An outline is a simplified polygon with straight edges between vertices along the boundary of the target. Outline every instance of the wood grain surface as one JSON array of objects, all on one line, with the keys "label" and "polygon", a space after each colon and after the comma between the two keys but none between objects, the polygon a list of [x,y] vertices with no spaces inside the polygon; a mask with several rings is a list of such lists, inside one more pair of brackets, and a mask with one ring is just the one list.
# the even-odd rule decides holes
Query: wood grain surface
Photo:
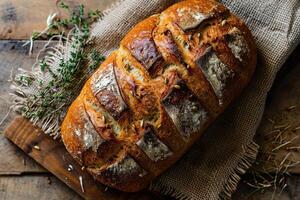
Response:
[{"label": "wood grain surface", "polygon": [[44,175],[28,174],[25,176],[0,176],[0,199],[3,200],[82,200],[82,198],[74,192],[62,182],[57,178],[50,175]]},{"label": "wood grain surface", "polygon": [[[0,39],[28,39],[31,35],[33,31],[40,31],[46,28],[46,22],[47,18],[50,13],[58,13],[60,12],[57,7],[57,5],[61,0],[0,0]],[[99,10],[103,10],[113,4],[117,0],[63,0],[66,4],[70,5],[72,9],[76,9],[81,4],[85,5],[88,10],[94,10],[98,8]]]},{"label": "wood grain surface", "polygon": [[[0,46],[0,107],[0,119],[2,120],[7,113],[9,109],[10,104],[9,91],[9,87],[10,83],[8,81],[11,72],[13,68],[24,67],[28,69],[34,62],[34,56],[28,58],[28,48],[21,46],[25,43],[23,42],[0,41]],[[45,172],[47,171],[27,156],[14,145],[10,142],[1,134],[0,137],[0,175],[12,175],[26,173],[36,173]],[[14,115],[12,112],[11,114],[3,123],[0,127],[0,131],[2,131],[9,121],[13,119]],[[34,54],[36,57],[37,50],[42,48],[41,42],[37,42],[35,46]]]},{"label": "wood grain surface", "polygon": [[[30,69],[34,62],[37,54],[47,42],[41,41],[35,42],[34,48],[32,56],[28,56],[29,47],[27,46],[23,47],[24,41],[6,41],[2,40],[4,41],[0,41],[0,105],[0,121],[5,117],[9,110],[11,99],[9,93],[10,83],[9,81],[11,73],[15,73],[17,69],[21,67],[25,69]],[[47,170],[44,169],[34,162],[14,145],[13,145],[2,135],[0,135],[0,174],[11,174],[34,173],[42,173]],[[14,113],[11,112],[4,122],[0,126],[0,134],[8,124],[14,117]]]},{"label": "wood grain surface", "polygon": [[[0,122],[6,114],[9,108],[10,100],[8,93],[10,84],[8,80],[13,68],[15,72],[18,67],[29,69],[35,61],[35,56],[40,49],[44,46],[45,41],[39,41],[35,43],[34,52],[34,56],[28,57],[28,46],[23,47],[24,41],[18,39],[28,39],[33,30],[38,31],[45,28],[47,16],[51,12],[57,12],[56,4],[55,0],[48,1],[34,0],[0,0],[0,40],[0,76]],[[0,127],[0,200],[36,200],[45,199],[49,200],[72,199],[83,199],[58,179],[52,175],[5,138],[1,133],[8,124],[15,116],[11,114]],[[265,132],[270,126],[268,119],[269,118],[277,115],[276,119],[292,119],[294,128],[300,120],[300,105],[291,112],[286,112],[286,108],[294,104],[299,101],[300,93],[299,73],[300,63],[300,48],[299,46],[293,57],[288,61],[278,77],[273,88],[270,93],[263,122],[260,126],[261,133]],[[300,175],[293,175],[289,178],[287,190],[283,191],[283,195],[279,195],[280,191],[278,191],[277,199],[299,199]],[[241,182],[239,189],[234,195],[234,199],[269,199],[272,194],[272,190],[264,193],[253,193],[253,190]],[[81,3],[92,9],[98,8],[103,10],[117,0],[68,0],[74,10]],[[163,197],[153,196],[153,194],[145,193],[143,199],[166,199]],[[276,156],[280,159],[287,154],[284,148],[276,152]],[[292,171],[299,173],[300,165]],[[294,151],[293,156],[299,155],[299,151]],[[48,176],[52,183],[49,184]]]},{"label": "wood grain surface", "polygon": [[15,145],[2,135],[0,135],[0,149],[1,153],[0,158],[0,175],[21,175],[25,173],[44,173],[48,171],[35,162],[30,158],[22,151]]}]

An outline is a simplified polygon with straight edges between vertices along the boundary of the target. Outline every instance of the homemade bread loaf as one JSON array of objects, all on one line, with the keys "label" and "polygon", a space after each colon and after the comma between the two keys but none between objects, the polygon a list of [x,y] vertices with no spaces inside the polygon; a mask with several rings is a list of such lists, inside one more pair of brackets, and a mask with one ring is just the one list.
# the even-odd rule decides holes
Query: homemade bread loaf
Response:
[{"label": "homemade bread loaf", "polygon": [[119,49],[112,53],[85,84],[80,94],[70,107],[61,128],[63,142],[70,153],[95,179],[106,185],[123,191],[132,192],[145,188],[153,179],[161,174],[178,160],[202,134],[205,130],[243,90],[250,80],[256,65],[256,50],[252,35],[246,25],[221,4],[213,0],[186,0],[172,6],[160,14],[154,15],[136,25],[125,37],[121,42]]}]

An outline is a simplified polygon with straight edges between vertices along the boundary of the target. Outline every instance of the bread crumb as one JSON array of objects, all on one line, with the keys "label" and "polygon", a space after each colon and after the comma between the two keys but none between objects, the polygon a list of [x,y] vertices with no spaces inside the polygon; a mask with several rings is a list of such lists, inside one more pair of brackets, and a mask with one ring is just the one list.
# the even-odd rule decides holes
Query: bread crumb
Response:
[{"label": "bread crumb", "polygon": [[33,148],[39,151],[41,150],[39,146],[38,145],[34,145]]},{"label": "bread crumb", "polygon": [[81,190],[83,193],[85,192],[83,182],[83,177],[81,176],[79,176],[79,179]]}]

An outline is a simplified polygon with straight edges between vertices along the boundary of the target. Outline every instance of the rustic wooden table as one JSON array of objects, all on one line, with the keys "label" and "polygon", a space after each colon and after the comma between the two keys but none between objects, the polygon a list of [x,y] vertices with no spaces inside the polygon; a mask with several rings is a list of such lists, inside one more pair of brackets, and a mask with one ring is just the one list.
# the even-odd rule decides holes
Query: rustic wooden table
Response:
[{"label": "rustic wooden table", "polygon": [[[10,99],[8,94],[10,83],[7,81],[12,73],[19,67],[29,69],[35,61],[35,56],[45,43],[45,41],[36,41],[32,56],[28,56],[28,46],[22,47],[28,37],[29,38],[33,30],[42,30],[45,26],[45,22],[49,13],[57,11],[55,1],[47,1],[33,0],[29,1],[19,0],[0,0],[0,86],[0,120],[4,118],[9,109]],[[12,113],[0,126],[0,200],[32,200],[39,199],[39,200],[82,199],[77,194],[36,163],[5,138],[1,133],[13,116]],[[298,47],[281,72],[280,72],[275,85],[270,93],[265,114],[260,130],[268,126],[268,120],[269,116],[277,115],[289,106],[298,104],[300,96],[300,81],[298,80],[300,75],[300,47]],[[275,196],[279,199],[300,199],[299,193],[300,185],[300,168],[296,167],[290,172],[294,173],[288,179],[286,188],[281,194],[279,190]],[[272,188],[262,193],[258,193],[252,194],[253,190],[245,184],[241,183],[238,190],[234,195],[234,199],[269,199],[272,195]],[[64,2],[71,4],[75,8],[79,3],[83,3],[89,8],[94,8],[104,9],[116,1],[114,0],[69,0]],[[296,114],[289,116],[294,119],[294,123],[300,124],[300,107],[298,105]],[[166,199],[166,197],[161,197],[151,194],[145,194],[145,199]],[[299,152],[296,151],[293,156],[300,161]],[[282,156],[287,153],[283,151],[278,151],[278,157]]]}]

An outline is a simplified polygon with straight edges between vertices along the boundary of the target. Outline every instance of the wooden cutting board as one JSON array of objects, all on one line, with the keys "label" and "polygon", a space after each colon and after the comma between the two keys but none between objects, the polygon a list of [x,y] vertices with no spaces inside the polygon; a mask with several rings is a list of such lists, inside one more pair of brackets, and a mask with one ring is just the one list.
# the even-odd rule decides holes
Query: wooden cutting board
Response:
[{"label": "wooden cutting board", "polygon": [[[94,180],[80,165],[76,163],[66,150],[62,142],[58,140],[55,140],[43,133],[39,128],[34,126],[26,119],[20,116],[17,116],[4,131],[5,136],[46,169],[75,191],[81,196],[86,199],[113,200],[138,199],[142,199],[143,192],[139,193],[126,193],[110,189]],[[82,179],[82,184],[80,183],[80,179]]]}]

